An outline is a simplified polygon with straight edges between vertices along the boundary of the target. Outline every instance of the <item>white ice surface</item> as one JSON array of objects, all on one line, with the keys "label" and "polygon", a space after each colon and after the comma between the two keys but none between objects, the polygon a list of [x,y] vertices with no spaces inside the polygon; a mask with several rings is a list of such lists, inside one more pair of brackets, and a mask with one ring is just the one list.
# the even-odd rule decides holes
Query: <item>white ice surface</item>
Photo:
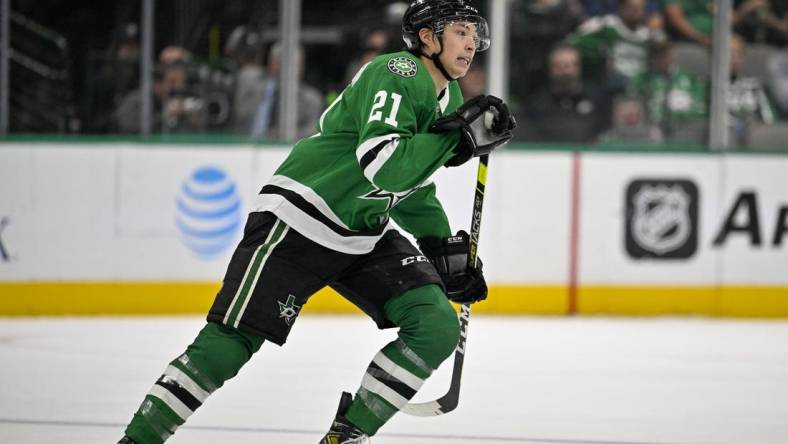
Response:
[{"label": "white ice surface", "polygon": [[[372,440],[373,444],[426,443],[621,444],[625,443],[726,444],[788,443],[788,321],[729,321],[696,319],[520,318],[472,317],[460,404],[456,411],[440,417],[421,418],[398,415]],[[115,443],[134,410],[170,360],[182,352],[204,323],[202,317],[150,318],[44,318],[0,319],[0,444],[63,443]],[[283,349],[267,343],[242,371],[203,405],[168,443],[316,443],[332,419],[341,390],[355,391],[370,359],[382,345],[394,338],[395,331],[378,331],[367,318],[302,316]],[[450,365],[445,364],[417,395],[417,400],[433,399],[447,390]]]}]

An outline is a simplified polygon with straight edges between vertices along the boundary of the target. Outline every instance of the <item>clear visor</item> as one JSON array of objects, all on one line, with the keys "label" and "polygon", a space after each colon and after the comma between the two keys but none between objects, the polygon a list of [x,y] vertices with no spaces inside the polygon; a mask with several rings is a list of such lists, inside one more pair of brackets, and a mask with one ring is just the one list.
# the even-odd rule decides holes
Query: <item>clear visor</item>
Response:
[{"label": "clear visor", "polygon": [[489,48],[490,44],[490,38],[489,29],[486,19],[479,17],[454,17],[440,22],[435,30],[436,34],[442,34],[447,35],[451,34],[463,38],[472,37],[474,41],[477,52],[482,52]]}]

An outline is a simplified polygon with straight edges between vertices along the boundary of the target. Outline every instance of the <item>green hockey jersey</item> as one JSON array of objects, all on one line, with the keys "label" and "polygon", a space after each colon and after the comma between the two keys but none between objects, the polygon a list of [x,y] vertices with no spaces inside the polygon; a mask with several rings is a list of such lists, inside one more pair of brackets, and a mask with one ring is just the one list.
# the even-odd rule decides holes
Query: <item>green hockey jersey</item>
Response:
[{"label": "green hockey jersey", "polygon": [[351,254],[363,254],[371,251],[382,234],[392,228],[391,219],[416,237],[431,236],[449,236],[451,232],[446,215],[437,197],[430,176],[454,155],[452,150],[459,142],[459,132],[436,134],[428,132],[430,125],[440,116],[455,110],[463,101],[457,81],[452,81],[439,95],[429,73],[419,58],[406,51],[379,56],[361,68],[352,81],[320,117],[318,134],[299,141],[268,183],[263,187],[253,211],[270,211],[298,232],[325,247]]},{"label": "green hockey jersey", "polygon": [[652,33],[644,24],[633,30],[627,27],[617,14],[590,18],[580,26],[576,32],[569,37],[569,42],[577,48],[583,60],[583,67],[590,79],[603,80],[607,74],[608,65],[616,73],[630,79],[646,70],[649,43],[652,37]]},{"label": "green hockey jersey", "polygon": [[650,122],[664,126],[674,123],[706,119],[708,115],[708,82],[679,68],[675,68],[665,75],[655,72],[646,72],[636,77],[629,86],[629,94],[640,98],[645,102]]}]

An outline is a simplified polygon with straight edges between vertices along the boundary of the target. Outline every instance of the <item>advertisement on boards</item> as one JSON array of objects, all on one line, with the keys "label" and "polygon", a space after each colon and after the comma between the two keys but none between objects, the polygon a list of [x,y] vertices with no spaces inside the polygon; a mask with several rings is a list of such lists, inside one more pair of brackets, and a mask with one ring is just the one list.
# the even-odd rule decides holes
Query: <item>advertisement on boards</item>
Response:
[{"label": "advertisement on boards", "polygon": [[719,216],[714,226],[713,237],[708,247],[721,253],[721,283],[732,285],[744,285],[751,284],[767,286],[788,284],[788,173],[788,157],[773,155],[729,155],[722,162],[724,182],[719,194]]},{"label": "advertisement on boards", "polygon": [[37,244],[35,238],[35,210],[36,202],[34,196],[36,172],[36,158],[35,153],[16,145],[8,145],[0,149],[0,280],[17,280],[28,279],[34,274]]},{"label": "advertisement on boards", "polygon": [[581,174],[578,261],[580,285],[713,285],[718,278],[718,253],[710,247],[718,211],[717,196],[721,178],[718,157],[707,155],[682,155],[655,153],[634,154],[626,153],[587,153],[582,156]]},{"label": "advertisement on boards", "polygon": [[626,237],[625,242],[626,250],[630,257],[636,260],[647,258],[659,260],[688,259],[696,253],[698,246],[698,210],[700,197],[697,185],[690,180],[665,178],[640,178],[630,181],[625,190],[626,208]]}]

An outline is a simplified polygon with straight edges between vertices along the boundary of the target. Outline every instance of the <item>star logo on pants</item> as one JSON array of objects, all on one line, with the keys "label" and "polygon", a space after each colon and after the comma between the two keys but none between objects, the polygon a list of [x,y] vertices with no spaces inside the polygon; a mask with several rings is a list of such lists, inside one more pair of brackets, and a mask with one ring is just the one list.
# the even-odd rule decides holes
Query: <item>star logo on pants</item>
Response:
[{"label": "star logo on pants", "polygon": [[291,325],[291,323],[298,313],[301,307],[295,304],[295,295],[288,295],[287,302],[277,301],[280,311],[280,318],[284,318],[287,325]]}]

